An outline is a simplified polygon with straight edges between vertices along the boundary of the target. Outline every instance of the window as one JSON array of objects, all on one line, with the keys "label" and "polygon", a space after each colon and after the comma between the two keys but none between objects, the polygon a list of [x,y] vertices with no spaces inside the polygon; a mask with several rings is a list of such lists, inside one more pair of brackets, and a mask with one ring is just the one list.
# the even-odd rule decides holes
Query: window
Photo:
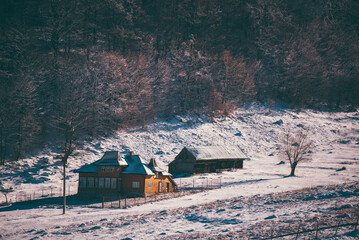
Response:
[{"label": "window", "polygon": [[163,186],[162,182],[159,182],[158,185],[158,192],[162,192],[162,188]]},{"label": "window", "polygon": [[102,172],[114,172],[114,167],[112,166],[104,166],[101,168]]},{"label": "window", "polygon": [[132,188],[135,189],[139,189],[140,185],[141,184],[137,181],[133,181],[132,184]]},{"label": "window", "polygon": [[152,188],[152,182],[148,182],[148,188]]},{"label": "window", "polygon": [[117,179],[115,178],[111,178],[111,189],[116,189],[116,185]]},{"label": "window", "polygon": [[159,173],[157,172],[155,172],[155,178],[159,178]]},{"label": "window", "polygon": [[84,188],[86,188],[86,177],[80,177],[79,180],[79,187]]},{"label": "window", "polygon": [[97,187],[102,188],[104,188],[104,178],[100,177],[99,180],[98,184],[100,185]]},{"label": "window", "polygon": [[110,182],[111,178],[105,178],[105,184],[104,188],[110,188],[111,182],[111,180]]},{"label": "window", "polygon": [[87,187],[90,188],[94,188],[95,186],[94,181],[94,177],[88,177],[87,180]]}]

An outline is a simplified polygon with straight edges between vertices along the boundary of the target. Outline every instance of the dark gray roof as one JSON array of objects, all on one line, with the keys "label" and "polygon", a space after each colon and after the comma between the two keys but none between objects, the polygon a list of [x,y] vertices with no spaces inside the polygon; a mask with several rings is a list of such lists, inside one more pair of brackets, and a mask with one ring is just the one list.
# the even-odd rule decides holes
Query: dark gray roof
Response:
[{"label": "dark gray roof", "polygon": [[200,146],[196,147],[190,147],[186,149],[193,154],[197,161],[198,160],[205,160],[226,159],[243,159],[247,158],[246,156],[238,146]]},{"label": "dark gray roof", "polygon": [[98,171],[98,166],[128,166],[127,162],[121,157],[119,152],[117,151],[109,151],[105,152],[102,158],[90,164],[85,165],[78,169],[73,172],[80,173],[94,173]]},{"label": "dark gray roof", "polygon": [[122,173],[129,174],[149,175],[154,175],[154,174],[151,170],[143,161],[140,156],[136,155],[128,155],[124,157],[126,158],[125,159],[128,164],[128,167],[122,171]]},{"label": "dark gray roof", "polygon": [[162,164],[162,162],[153,158],[152,158],[149,163],[148,166],[153,172],[158,172],[162,173],[163,176],[173,176],[165,170],[165,167],[161,166]]},{"label": "dark gray roof", "polygon": [[99,160],[95,162],[90,164],[87,164],[83,166],[76,170],[73,171],[76,173],[96,173],[98,171],[98,167],[97,162],[101,161]]},{"label": "dark gray roof", "polygon": [[121,157],[119,152],[117,151],[106,151],[103,156],[97,164],[98,165],[116,166],[126,166],[128,165],[126,161]]}]

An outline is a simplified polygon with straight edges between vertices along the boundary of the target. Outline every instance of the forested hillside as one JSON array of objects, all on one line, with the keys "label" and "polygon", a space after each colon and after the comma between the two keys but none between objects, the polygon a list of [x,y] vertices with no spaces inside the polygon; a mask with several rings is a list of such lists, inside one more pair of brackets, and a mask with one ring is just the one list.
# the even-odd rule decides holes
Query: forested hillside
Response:
[{"label": "forested hillside", "polygon": [[315,0],[293,1],[263,0],[103,0],[13,0],[0,2],[0,163],[4,163],[5,159],[19,159],[23,153],[55,136],[68,140],[80,135],[99,136],[117,129],[133,125],[143,125],[159,117],[169,118],[174,115],[195,112],[210,116],[227,115],[238,106],[250,100],[267,101],[271,104],[279,100],[298,106],[338,108],[343,106],[353,108],[359,106],[359,0]]}]

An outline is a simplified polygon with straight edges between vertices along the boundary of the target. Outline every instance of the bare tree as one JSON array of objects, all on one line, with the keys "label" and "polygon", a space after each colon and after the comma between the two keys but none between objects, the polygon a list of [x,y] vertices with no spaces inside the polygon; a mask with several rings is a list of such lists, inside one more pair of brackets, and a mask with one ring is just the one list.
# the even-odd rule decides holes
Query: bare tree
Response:
[{"label": "bare tree", "polygon": [[280,155],[282,159],[286,160],[290,163],[291,171],[290,176],[295,176],[295,170],[298,164],[298,163],[311,160],[311,158],[313,143],[309,138],[307,132],[302,131],[298,131],[294,134],[288,130],[284,134],[281,141]]},{"label": "bare tree", "polygon": [[8,203],[8,199],[7,194],[14,191],[12,187],[5,187],[2,185],[0,185],[0,192],[3,193],[4,197],[5,195],[6,202],[6,206]]},{"label": "bare tree", "polygon": [[61,81],[59,87],[59,97],[57,107],[57,113],[55,121],[55,126],[63,137],[64,141],[63,143],[61,160],[63,167],[63,214],[65,214],[66,206],[66,168],[68,161],[76,146],[76,137],[79,136],[84,127],[84,123],[86,120],[85,114],[88,108],[85,98],[87,94],[86,90],[84,87],[84,80],[83,73],[78,70],[80,65],[78,63],[81,59],[74,57],[67,56],[61,63],[59,71],[59,81]]}]

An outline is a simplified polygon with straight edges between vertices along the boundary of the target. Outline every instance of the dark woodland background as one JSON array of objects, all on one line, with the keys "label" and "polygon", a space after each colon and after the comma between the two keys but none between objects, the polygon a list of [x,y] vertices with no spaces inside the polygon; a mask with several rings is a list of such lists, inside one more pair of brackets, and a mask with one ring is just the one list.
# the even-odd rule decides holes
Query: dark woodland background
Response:
[{"label": "dark woodland background", "polygon": [[56,137],[70,141],[78,136],[99,137],[119,128],[145,124],[159,117],[168,119],[176,114],[195,113],[209,116],[228,115],[238,106],[253,99],[272,105],[277,101],[284,101],[294,107],[306,107],[334,109],[355,109],[359,104],[359,1],[349,0],[309,0],[297,1],[265,0],[50,0],[1,0],[0,11],[0,163],[4,164],[5,159],[20,159],[23,153]]}]

